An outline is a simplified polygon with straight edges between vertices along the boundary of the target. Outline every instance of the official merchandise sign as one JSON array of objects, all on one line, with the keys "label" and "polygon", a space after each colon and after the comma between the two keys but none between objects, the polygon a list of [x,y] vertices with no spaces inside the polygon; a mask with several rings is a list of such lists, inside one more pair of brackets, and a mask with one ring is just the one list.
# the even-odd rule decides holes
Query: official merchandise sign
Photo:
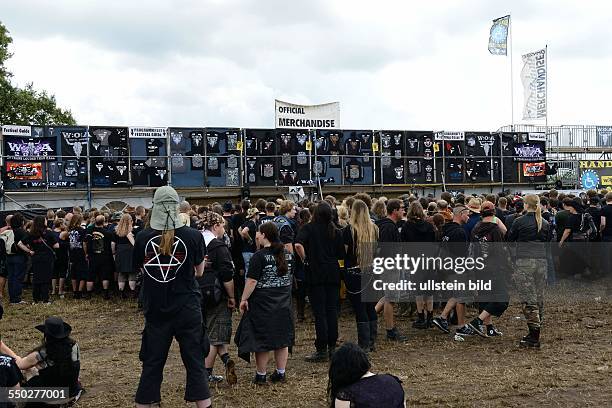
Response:
[{"label": "official merchandise sign", "polygon": [[281,101],[275,100],[275,128],[302,129],[340,129],[340,106],[339,102],[335,102],[317,105],[299,105]]},{"label": "official merchandise sign", "polygon": [[11,125],[2,125],[2,135],[6,137],[7,136],[21,136],[28,137],[32,135],[31,126]]},{"label": "official merchandise sign", "polygon": [[29,138],[9,136],[4,138],[4,157],[9,160],[30,161],[48,161],[55,160],[57,155],[56,144],[56,139],[51,137]]},{"label": "official merchandise sign", "polygon": [[164,127],[129,127],[129,138],[166,138],[168,133],[168,128]]},{"label": "official merchandise sign", "polygon": [[443,131],[439,132],[435,132],[435,140],[438,141],[461,141],[465,140],[465,132],[461,131]]}]

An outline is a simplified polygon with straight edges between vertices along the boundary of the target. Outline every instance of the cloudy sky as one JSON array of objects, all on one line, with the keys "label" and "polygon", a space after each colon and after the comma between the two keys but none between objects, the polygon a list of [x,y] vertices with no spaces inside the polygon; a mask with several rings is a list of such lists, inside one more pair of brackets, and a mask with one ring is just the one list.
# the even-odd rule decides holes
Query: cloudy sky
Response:
[{"label": "cloudy sky", "polygon": [[515,123],[521,123],[523,93],[520,80],[521,55],[549,45],[549,124],[612,124],[608,99],[612,92],[612,27],[609,23],[612,5],[609,1],[520,0],[509,2],[482,0],[469,1],[441,0],[430,2],[339,0],[282,1],[278,0],[185,0],[163,1],[127,0],[84,1],[80,0],[1,0],[0,19],[12,35],[14,56],[7,64],[19,86],[29,82],[56,95],[59,104],[72,110],[79,123],[94,125],[134,125],[272,127],[274,123],[274,98],[306,104],[340,101],[342,128],[386,129],[493,130],[511,121],[509,57],[493,56],[486,51],[491,19],[511,13],[514,59],[514,99]]}]

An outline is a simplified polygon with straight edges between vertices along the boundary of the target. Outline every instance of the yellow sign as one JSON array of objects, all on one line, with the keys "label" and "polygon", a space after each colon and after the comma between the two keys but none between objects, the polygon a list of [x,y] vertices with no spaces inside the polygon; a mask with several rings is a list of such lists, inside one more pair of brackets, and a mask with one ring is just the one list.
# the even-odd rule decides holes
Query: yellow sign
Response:
[{"label": "yellow sign", "polygon": [[439,143],[434,143],[433,147],[434,153],[435,153],[439,152],[440,148]]},{"label": "yellow sign", "polygon": [[610,160],[597,160],[595,161],[580,161],[580,168],[583,169],[588,169],[607,168],[612,168],[612,161]]},{"label": "yellow sign", "polygon": [[601,185],[605,186],[609,186],[612,185],[612,176],[602,176],[601,181]]},{"label": "yellow sign", "polygon": [[242,141],[238,141],[236,144],[237,150],[242,151],[243,147],[243,143]]},{"label": "yellow sign", "polygon": [[372,145],[372,150],[373,152],[377,152],[379,149],[379,144],[377,142],[373,142]]},{"label": "yellow sign", "polygon": [[307,151],[311,151],[312,149],[312,142],[310,141],[306,141],[306,147],[305,147]]}]

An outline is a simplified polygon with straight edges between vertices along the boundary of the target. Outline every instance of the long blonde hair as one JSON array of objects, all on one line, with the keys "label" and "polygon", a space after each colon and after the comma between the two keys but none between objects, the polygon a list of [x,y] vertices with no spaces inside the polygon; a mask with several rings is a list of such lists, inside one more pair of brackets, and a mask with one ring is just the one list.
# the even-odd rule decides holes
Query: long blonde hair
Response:
[{"label": "long blonde hair", "polygon": [[370,218],[369,209],[363,200],[356,199],[351,207],[350,224],[352,229],[354,249],[360,268],[364,268],[372,264],[374,252],[378,239],[378,227],[374,224]]},{"label": "long blonde hair", "polygon": [[116,232],[117,236],[122,237],[126,237],[132,230],[132,216],[129,214],[123,214],[116,228]]},{"label": "long blonde hair", "polygon": [[531,194],[526,196],[524,200],[527,210],[531,212],[535,212],[535,216],[538,229],[538,232],[540,232],[542,225],[542,213],[539,196]]}]

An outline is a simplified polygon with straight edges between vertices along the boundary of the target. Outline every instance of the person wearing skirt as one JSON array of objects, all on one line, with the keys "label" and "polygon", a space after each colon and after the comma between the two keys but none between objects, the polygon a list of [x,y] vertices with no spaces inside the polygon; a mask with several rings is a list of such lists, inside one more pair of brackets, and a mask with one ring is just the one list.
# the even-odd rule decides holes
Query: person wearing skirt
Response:
[{"label": "person wearing skirt", "polygon": [[270,377],[271,383],[284,382],[286,378],[285,370],[289,351],[294,343],[294,325],[291,300],[291,294],[293,255],[285,250],[279,239],[278,229],[273,222],[260,225],[256,235],[257,241],[263,249],[256,252],[250,260],[245,287],[240,304],[242,317],[235,336],[239,357],[250,362],[250,353],[255,352],[256,372],[253,382],[261,386],[267,383],[267,366],[270,351],[274,351],[276,370]]},{"label": "person wearing skirt", "polygon": [[118,288],[123,299],[128,297],[125,289],[126,279],[129,283],[129,289],[134,295],[136,287],[136,274],[133,267],[132,260],[132,256],[134,245],[133,222],[131,214],[123,214],[117,227],[115,230],[111,244],[112,252],[114,256],[115,264],[115,269],[117,273],[118,284]]}]

